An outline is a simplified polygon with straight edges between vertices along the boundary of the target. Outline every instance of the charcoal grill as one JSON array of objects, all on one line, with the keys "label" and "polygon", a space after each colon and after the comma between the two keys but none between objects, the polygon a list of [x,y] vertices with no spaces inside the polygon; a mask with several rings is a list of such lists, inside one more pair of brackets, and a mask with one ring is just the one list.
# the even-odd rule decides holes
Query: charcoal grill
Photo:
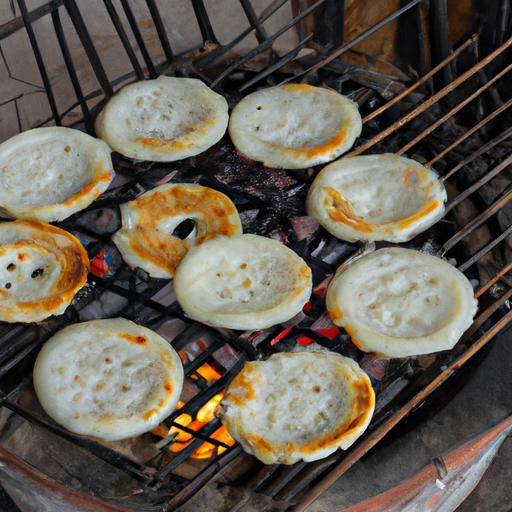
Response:
[{"label": "charcoal grill", "polygon": [[[82,239],[92,262],[88,283],[64,314],[36,325],[0,324],[0,398],[2,407],[12,412],[2,430],[5,447],[25,425],[38,425],[34,453],[63,447],[82,463],[80,472],[92,467],[101,476],[77,483],[72,471],[56,471],[65,488],[24,466],[7,452],[1,452],[0,479],[14,494],[12,474],[16,474],[30,504],[40,495],[65,497],[73,510],[214,510],[220,499],[224,510],[303,510],[402,420],[454,376],[512,321],[511,168],[510,88],[507,84],[512,43],[505,20],[490,39],[486,32],[465,37],[451,50],[445,0],[401,2],[401,6],[348,42],[344,36],[344,0],[319,0],[315,2],[234,0],[215,3],[202,0],[176,2],[194,26],[197,41],[176,51],[176,20],[169,15],[169,3],[155,0],[92,1],[56,0],[45,2],[12,1],[13,18],[0,26],[1,56],[10,78],[17,80],[8,54],[9,42],[21,37],[28,43],[26,59],[37,66],[41,84],[0,103],[1,108],[10,108],[18,124],[14,131],[51,124],[77,127],[92,133],[94,117],[105,100],[124,84],[164,74],[199,77],[233,103],[258,87],[299,80],[332,87],[358,101],[364,120],[363,133],[350,155],[387,151],[407,155],[434,166],[446,183],[450,196],[445,217],[427,233],[405,245],[447,257],[474,282],[480,306],[473,325],[451,352],[390,363],[359,352],[343,330],[332,325],[326,315],[323,298],[327,282],[338,265],[362,247],[334,239],[304,214],[304,199],[315,169],[289,172],[267,169],[238,155],[227,138],[200,156],[169,164],[134,162],[114,154],[117,178],[112,187],[87,209],[58,224]],[[314,295],[299,318],[263,331],[242,333],[206,327],[186,318],[175,301],[170,281],[150,278],[145,272],[125,266],[109,237],[120,225],[118,205],[163,182],[193,182],[219,189],[233,199],[241,214],[245,231],[280,239],[301,255],[313,269]],[[67,432],[46,416],[35,401],[30,373],[39,348],[57,330],[76,321],[113,316],[123,316],[160,332],[183,357],[186,380],[181,406],[159,429],[130,442],[104,443]],[[338,452],[320,461],[286,466],[263,466],[218,432],[222,425],[212,412],[215,401],[246,361],[314,342],[355,358],[370,373],[378,395],[376,414],[366,434],[347,452]],[[404,86],[402,80],[346,63],[340,58],[385,27],[405,19],[407,23],[416,71],[420,77]],[[92,36],[94,18],[111,22],[111,50],[124,64],[112,63],[113,71],[103,62],[102,44]],[[241,9],[248,27],[219,38],[218,6]],[[21,107],[28,94],[37,94],[49,115],[28,124]],[[54,51],[65,79],[54,81],[48,65],[48,47]],[[46,454],[33,463],[44,473],[51,473]],[[115,482],[125,485],[126,493],[109,492]],[[52,37],[51,47],[41,44],[42,37]],[[90,498],[74,493],[77,487]]]}]

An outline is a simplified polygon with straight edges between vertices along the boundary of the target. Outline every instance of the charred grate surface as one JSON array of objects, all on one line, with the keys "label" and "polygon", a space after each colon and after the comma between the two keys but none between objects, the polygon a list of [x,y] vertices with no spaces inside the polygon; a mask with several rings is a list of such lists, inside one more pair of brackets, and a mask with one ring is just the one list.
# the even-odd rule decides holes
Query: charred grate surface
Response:
[{"label": "charred grate surface", "polygon": [[[339,264],[361,248],[335,239],[305,215],[304,199],[316,168],[290,172],[265,168],[240,156],[227,139],[197,157],[169,164],[135,163],[115,154],[114,165],[119,177],[116,184],[87,209],[59,224],[82,240],[92,261],[90,280],[64,315],[32,326],[0,324],[0,397],[4,406],[140,480],[146,499],[172,510],[196,494],[210,481],[232,484],[285,503],[295,503],[300,511],[387,433],[395,425],[510,322],[509,301],[512,295],[511,259],[511,129],[502,129],[509,121],[510,89],[507,85],[512,39],[506,40],[497,50],[479,60],[477,37],[470,38],[449,55],[438,45],[434,68],[407,89],[402,83],[342,64],[337,58],[386,24],[409,12],[418,14],[423,1],[413,0],[351,42],[321,40],[320,33],[302,34],[296,47],[281,55],[273,49],[277,39],[314,16],[323,31],[333,2],[326,0],[315,1],[272,34],[262,24],[290,2],[274,0],[259,14],[248,0],[240,0],[250,26],[226,44],[219,45],[208,9],[202,1],[191,2],[202,39],[197,46],[208,50],[175,55],[156,1],[145,2],[162,48],[159,60],[152,57],[128,0],[102,2],[134,71],[116,78],[108,77],[81,13],[82,5],[74,0],[52,1],[29,13],[23,1],[19,0],[19,17],[0,27],[0,40],[25,28],[45,85],[48,77],[32,24],[44,16],[51,16],[60,51],[76,96],[75,102],[59,111],[50,83],[45,89],[53,114],[50,122],[66,124],[66,116],[79,108],[88,132],[100,103],[122,84],[135,79],[155,77],[159,72],[199,77],[227,96],[231,106],[244,94],[262,86],[302,79],[334,88],[358,101],[364,120],[363,134],[352,154],[389,151],[405,154],[434,166],[448,184],[450,197],[446,216],[435,227],[406,245],[447,257],[471,278],[481,305],[473,325],[453,351],[414,359],[386,362],[357,350],[343,330],[333,326],[326,314],[323,297],[329,279]],[[109,238],[120,226],[119,205],[158,185],[169,181],[198,183],[218,189],[232,198],[241,214],[244,231],[278,238],[302,256],[313,269],[314,293],[302,316],[265,331],[243,333],[207,328],[186,318],[175,300],[171,282],[149,278],[141,269],[129,269]],[[220,422],[213,416],[194,428],[179,419],[195,417],[210,400],[218,396],[246,361],[314,342],[355,358],[370,375],[378,393],[377,411],[368,432],[353,449],[313,463],[268,467],[252,462],[234,476],[243,453],[218,437]],[[186,375],[182,407],[168,417],[160,435],[149,434],[125,443],[103,443],[71,434],[52,422],[39,407],[32,390],[31,371],[37,352],[46,339],[65,325],[93,318],[123,316],[160,332],[181,355]],[[62,20],[69,17],[100,88],[84,94]],[[237,58],[232,56],[238,44],[253,31],[256,35],[256,47]],[[440,88],[436,82],[448,69],[457,71],[448,85]],[[214,450],[208,459],[194,458],[207,443]],[[300,58],[300,50],[314,41],[314,52]],[[139,54],[133,51],[131,37],[136,41]],[[186,436],[179,451],[171,451]]]}]

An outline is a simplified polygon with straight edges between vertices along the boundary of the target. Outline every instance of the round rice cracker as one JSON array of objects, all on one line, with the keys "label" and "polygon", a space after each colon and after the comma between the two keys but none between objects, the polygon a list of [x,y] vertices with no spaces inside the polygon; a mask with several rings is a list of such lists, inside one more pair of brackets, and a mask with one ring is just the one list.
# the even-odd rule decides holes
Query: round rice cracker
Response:
[{"label": "round rice cracker", "polygon": [[266,464],[293,464],[301,460],[312,461],[326,457],[338,449],[348,449],[366,429],[372,417],[375,405],[375,396],[369,377],[354,361],[337,353],[326,351],[306,351],[273,354],[268,360],[248,362],[228,387],[221,403],[222,410],[221,419],[231,436],[241,444],[245,451],[253,455]]},{"label": "round rice cracker", "polygon": [[302,311],[303,307],[310,297],[312,286],[312,271],[302,258],[279,241],[256,235],[245,234],[231,237],[219,236],[189,250],[179,266],[174,279],[174,288],[178,302],[189,317],[211,326],[243,330],[263,329],[289,320]]},{"label": "round rice cracker", "polygon": [[[189,249],[219,235],[232,236],[242,233],[241,221],[236,207],[227,196],[211,188],[193,184],[168,184],[157,187],[143,194],[134,200],[121,205],[122,227],[112,238],[127,263],[133,267],[139,267],[148,272],[150,276],[157,278],[173,278],[179,264]],[[185,220],[191,220],[195,223],[192,232],[184,239],[170,234]]]},{"label": "round rice cracker", "polygon": [[214,92],[198,79],[161,76],[153,80],[146,80],[127,85],[110,98],[97,118],[95,124],[96,134],[114,150],[130,159],[163,162],[176,161],[202,153],[219,141],[225,133],[229,119],[227,102],[222,96]]},{"label": "round rice cracker", "polygon": [[29,130],[15,136],[0,144],[0,209],[14,217],[22,219],[35,219],[47,222],[60,221],[87,207],[108,188],[115,175],[111,158],[111,150],[104,142],[75,129],[60,127],[46,127]]},{"label": "round rice cracker", "polygon": [[268,167],[291,169],[298,169],[325,163],[335,159],[350,149],[361,132],[362,122],[357,106],[352,100],[330,89],[302,84],[289,84],[260,90],[247,96],[235,106],[231,114],[229,126],[229,134],[236,148],[248,158],[261,162]]},{"label": "round rice cracker", "polygon": [[364,351],[376,353],[382,357],[395,358],[427,354],[451,349],[470,326],[477,309],[477,303],[470,282],[463,273],[443,259],[419,251],[397,247],[382,248],[359,258],[340,267],[328,287],[326,298],[327,309],[333,322],[346,330],[351,337],[354,344]]},{"label": "round rice cracker", "polygon": [[180,396],[183,383],[183,370],[180,358],[167,341],[149,329],[122,318],[117,318],[79,323],[62,329],[45,343],[36,360],[33,374],[35,391],[43,409],[59,424],[74,433],[114,441],[140,435],[151,430],[173,412]]},{"label": "round rice cracker", "polygon": [[444,214],[444,206],[447,196],[444,186],[434,171],[411,159],[392,154],[367,155],[341,159],[328,165],[320,171],[311,185],[307,199],[307,210],[325,229],[338,238],[348,241],[388,241],[398,243],[407,241],[435,224]]},{"label": "round rice cracker", "polygon": [[62,314],[72,301],[78,291],[86,284],[89,265],[88,255],[79,240],[66,231],[51,225],[37,221],[20,220],[16,221],[0,223],[0,320],[8,322],[39,322],[53,315]]}]

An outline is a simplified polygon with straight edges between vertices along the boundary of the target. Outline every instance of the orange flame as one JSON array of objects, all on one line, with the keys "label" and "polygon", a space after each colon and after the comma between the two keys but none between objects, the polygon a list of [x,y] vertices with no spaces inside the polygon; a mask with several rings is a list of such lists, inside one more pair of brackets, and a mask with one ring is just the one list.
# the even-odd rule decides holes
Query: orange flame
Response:
[{"label": "orange flame", "polygon": [[[227,448],[221,446],[217,446],[210,444],[212,443],[205,442],[194,451],[191,456],[193,458],[202,459],[206,459],[211,457],[215,455],[216,450],[219,455],[224,452]],[[224,426],[222,426],[209,437],[222,442],[231,447],[235,442],[231,437]]]},{"label": "orange flame", "polygon": [[204,405],[200,408],[196,415],[196,419],[201,422],[207,423],[214,419],[216,410],[225,392],[220,392],[222,393],[217,394]]},{"label": "orange flame", "polygon": [[[174,422],[196,432],[215,418],[215,413],[224,394],[223,391],[214,396],[199,409],[194,420],[188,413],[183,413],[176,418]],[[183,430],[176,426],[172,426],[168,431],[165,425],[161,424],[153,430],[153,434],[162,437],[175,434],[175,439],[168,449],[174,453],[179,453],[193,442],[194,436],[190,433]],[[215,455],[225,452],[227,448],[214,445],[208,442],[204,442],[191,454],[191,458],[200,459],[207,459]],[[196,369],[196,372],[208,381],[215,381],[222,377],[220,373],[207,363]],[[225,427],[223,425],[208,437],[210,437],[231,447],[235,443],[234,439],[230,436]],[[179,401],[175,409],[180,409],[184,406],[184,402]]]},{"label": "orange flame", "polygon": [[221,374],[216,371],[212,366],[207,363],[205,363],[200,367],[196,369],[196,373],[197,373],[202,376],[205,380],[210,381],[215,381],[221,378]]}]

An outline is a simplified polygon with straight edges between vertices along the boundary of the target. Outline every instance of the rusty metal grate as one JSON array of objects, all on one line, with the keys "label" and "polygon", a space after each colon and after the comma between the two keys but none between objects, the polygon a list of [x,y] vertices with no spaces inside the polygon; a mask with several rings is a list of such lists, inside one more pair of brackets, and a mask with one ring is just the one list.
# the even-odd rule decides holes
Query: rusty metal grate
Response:
[{"label": "rusty metal grate", "polygon": [[[175,509],[224,472],[237,465],[243,451],[237,446],[229,446],[212,436],[221,425],[215,417],[196,432],[176,421],[181,414],[195,415],[205,403],[224,389],[246,360],[266,356],[271,351],[313,341],[361,360],[363,356],[348,340],[343,330],[329,331],[322,299],[322,284],[342,261],[359,249],[356,245],[338,241],[320,229],[304,233],[298,227],[305,222],[304,199],[312,175],[308,170],[294,173],[266,169],[240,158],[226,140],[199,157],[167,165],[134,162],[115,156],[115,170],[125,181],[111,189],[86,210],[58,224],[83,240],[94,266],[87,285],[63,316],[30,326],[0,324],[0,404],[138,478],[150,495],[168,496],[165,509]],[[470,38],[449,54],[443,47],[433,55],[435,67],[385,104],[368,86],[337,81],[346,71],[337,58],[388,23],[408,13],[419,17],[425,1],[413,0],[353,40],[344,44],[337,17],[325,18],[334,6],[342,10],[343,2],[318,0],[269,36],[264,22],[290,1],[273,0],[258,16],[250,0],[239,0],[250,26],[229,42],[213,47],[218,41],[204,0],[192,0],[191,7],[203,40],[184,54],[174,54],[161,12],[163,8],[154,0],[145,1],[161,46],[160,59],[151,56],[133,10],[134,1],[102,1],[133,70],[115,79],[109,78],[80,10],[82,6],[74,0],[54,0],[29,12],[24,0],[18,0],[20,16],[0,27],[0,41],[23,29],[27,32],[53,116],[39,124],[69,122],[69,114],[79,108],[84,121],[71,123],[90,132],[98,103],[127,81],[154,77],[161,72],[196,75],[235,102],[243,91],[270,84],[303,79],[341,89],[359,102],[364,118],[363,136],[351,154],[387,151],[406,153],[436,167],[452,190],[445,218],[430,232],[407,244],[451,258],[474,282],[481,306],[473,325],[452,352],[438,355],[425,365],[399,363],[387,365],[385,378],[375,383],[383,400],[366,435],[348,452],[336,453],[323,460],[289,467],[253,465],[232,483],[303,509],[511,322],[509,303],[512,294],[511,224],[497,218],[512,197],[510,181],[501,188],[496,184],[512,165],[509,142],[512,129],[501,129],[512,99],[501,97],[511,88],[502,87],[510,68],[510,39],[479,61],[477,36]],[[318,293],[313,295],[309,310],[297,321],[253,334],[211,329],[186,319],[174,299],[168,281],[149,278],[144,272],[127,268],[109,239],[119,222],[117,206],[166,180],[196,182],[219,189],[232,198],[241,213],[245,230],[280,238],[310,263]],[[117,445],[105,444],[71,434],[52,422],[28,397],[32,395],[31,368],[40,345],[62,326],[92,317],[116,314],[163,332],[176,350],[192,353],[184,365],[189,394],[182,408],[167,417],[166,428],[174,427],[192,436],[190,445],[171,456],[168,451],[174,439],[145,436],[143,441],[154,447],[154,456],[145,462],[136,461]],[[49,14],[76,99],[63,109],[59,109],[32,24]],[[71,22],[100,88],[84,93],[62,22],[65,15]],[[315,31],[300,37],[297,45],[281,56],[274,49],[275,40],[315,15]],[[204,441],[226,450],[220,455],[193,464],[194,473],[185,477],[179,471]],[[237,45],[253,31],[258,44],[248,52],[233,58]],[[208,363],[221,377],[210,382],[197,371]],[[265,55],[265,64],[255,71],[246,65]],[[454,120],[464,114],[474,120],[469,128]],[[313,43],[313,53],[301,58],[300,51]],[[333,35],[329,41],[321,41],[327,25]],[[402,385],[395,393],[385,394],[399,380]],[[208,51],[187,57],[203,45]],[[448,84],[435,89],[433,78]],[[425,34],[417,30],[420,43]],[[470,209],[470,221],[463,215]],[[457,76],[447,83],[446,76]]]}]

